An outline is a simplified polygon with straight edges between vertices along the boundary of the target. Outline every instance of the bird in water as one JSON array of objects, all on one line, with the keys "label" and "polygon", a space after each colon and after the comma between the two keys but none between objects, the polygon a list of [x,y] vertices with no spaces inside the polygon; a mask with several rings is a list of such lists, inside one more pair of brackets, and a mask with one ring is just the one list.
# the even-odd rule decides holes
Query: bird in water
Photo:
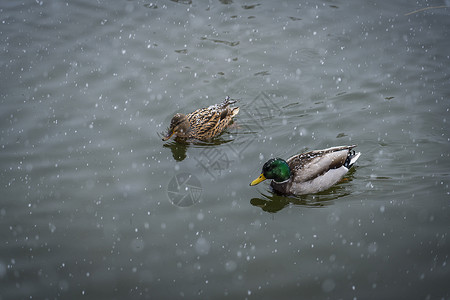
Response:
[{"label": "bird in water", "polygon": [[284,195],[299,195],[316,193],[327,189],[340,181],[362,154],[351,149],[357,146],[355,144],[350,146],[341,146],[333,147],[321,150],[316,150],[292,156],[286,161],[280,158],[273,158],[266,162],[263,166],[261,175],[250,183],[250,186],[254,186],[267,179],[272,179],[271,183],[271,187],[277,192]]},{"label": "bird in water", "polygon": [[239,107],[231,107],[237,100],[232,100],[227,96],[222,103],[199,109],[186,115],[179,113],[175,114],[172,119],[167,133],[161,140],[166,141],[175,135],[178,138],[188,140],[194,139],[204,141],[210,140],[220,134],[223,130],[227,128],[233,117],[237,115],[239,111]]}]

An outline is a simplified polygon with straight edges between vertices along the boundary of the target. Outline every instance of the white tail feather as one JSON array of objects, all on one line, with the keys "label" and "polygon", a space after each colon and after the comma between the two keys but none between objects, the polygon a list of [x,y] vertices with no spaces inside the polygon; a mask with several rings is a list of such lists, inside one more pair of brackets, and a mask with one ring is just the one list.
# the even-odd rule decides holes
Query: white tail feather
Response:
[{"label": "white tail feather", "polygon": [[351,158],[350,163],[350,165],[352,165],[357,161],[361,154],[362,153],[358,152]]}]

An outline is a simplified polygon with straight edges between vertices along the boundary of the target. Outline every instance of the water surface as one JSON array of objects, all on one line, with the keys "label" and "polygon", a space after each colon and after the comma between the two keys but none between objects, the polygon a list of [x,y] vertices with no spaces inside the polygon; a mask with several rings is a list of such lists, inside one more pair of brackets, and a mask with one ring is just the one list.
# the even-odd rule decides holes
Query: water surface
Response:
[{"label": "water surface", "polygon": [[[0,299],[126,299],[131,298],[262,299],[449,299],[449,173],[450,21],[448,3],[441,1],[310,2],[170,1],[78,1],[73,2],[41,1],[30,2],[10,1],[1,4],[0,115],[0,179],[1,195]],[[300,197],[284,197],[273,194],[267,182],[249,188],[265,161],[274,156],[286,158],[299,152],[355,143],[362,156],[344,181],[324,192]],[[239,100],[240,112],[231,129],[210,143],[181,144],[160,139],[175,112],[187,113],[222,101],[227,95]],[[183,202],[173,187],[185,177],[195,195]]]}]

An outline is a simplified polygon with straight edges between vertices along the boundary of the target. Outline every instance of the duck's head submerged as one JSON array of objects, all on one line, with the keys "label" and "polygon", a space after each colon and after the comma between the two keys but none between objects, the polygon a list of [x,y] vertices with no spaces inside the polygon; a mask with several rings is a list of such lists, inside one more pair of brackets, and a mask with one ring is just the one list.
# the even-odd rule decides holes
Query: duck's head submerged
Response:
[{"label": "duck's head submerged", "polygon": [[182,138],[187,138],[190,127],[189,121],[185,114],[178,113],[176,114],[175,114],[171,121],[171,123],[167,133],[162,139],[163,141],[167,141],[169,139],[175,134],[177,137]]},{"label": "duck's head submerged", "polygon": [[279,183],[288,180],[290,177],[290,168],[286,161],[280,158],[273,158],[266,162],[263,166],[261,175],[250,183],[250,186],[254,186],[267,179],[273,179],[274,181]]}]

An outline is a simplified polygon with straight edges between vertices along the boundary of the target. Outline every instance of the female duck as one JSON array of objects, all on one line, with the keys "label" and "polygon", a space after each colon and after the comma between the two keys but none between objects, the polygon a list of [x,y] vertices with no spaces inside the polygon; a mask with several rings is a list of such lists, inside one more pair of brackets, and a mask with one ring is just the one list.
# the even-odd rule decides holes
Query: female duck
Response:
[{"label": "female duck", "polygon": [[339,182],[357,160],[361,153],[353,151],[352,150],[356,145],[350,146],[341,146],[333,147],[321,150],[316,150],[293,156],[286,161],[280,158],[271,159],[265,163],[262,169],[262,174],[256,179],[250,183],[251,187],[267,179],[272,179],[271,185],[274,190],[285,195],[298,195],[316,193],[327,189]]},{"label": "female duck", "polygon": [[234,116],[238,114],[239,110],[239,107],[230,107],[230,105],[235,103],[236,101],[226,97],[222,103],[199,109],[187,115],[178,113],[174,115],[167,133],[162,139],[164,141],[169,140],[174,134],[177,138],[186,139],[195,139],[203,141],[209,140],[218,135],[228,126]]}]

